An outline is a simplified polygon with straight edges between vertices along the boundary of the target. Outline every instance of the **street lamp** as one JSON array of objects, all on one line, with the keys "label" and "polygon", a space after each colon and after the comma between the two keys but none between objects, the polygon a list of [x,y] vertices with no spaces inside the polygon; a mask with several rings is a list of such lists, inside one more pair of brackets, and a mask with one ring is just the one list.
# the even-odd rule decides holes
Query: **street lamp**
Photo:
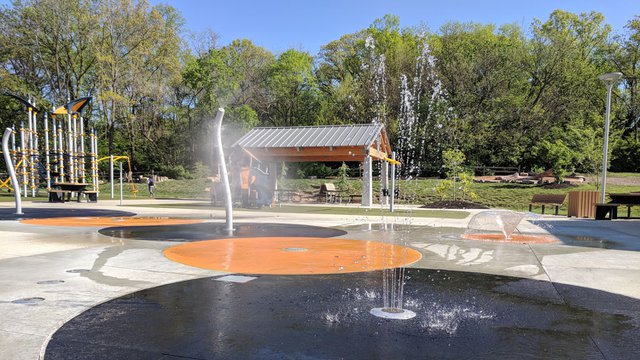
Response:
[{"label": "street lamp", "polygon": [[607,99],[606,114],[605,123],[604,146],[603,165],[602,188],[601,199],[601,203],[605,202],[606,177],[607,171],[607,162],[608,148],[609,132],[610,114],[611,98],[612,88],[623,75],[622,73],[618,72],[611,73],[607,73],[598,77],[605,85],[608,89]]}]

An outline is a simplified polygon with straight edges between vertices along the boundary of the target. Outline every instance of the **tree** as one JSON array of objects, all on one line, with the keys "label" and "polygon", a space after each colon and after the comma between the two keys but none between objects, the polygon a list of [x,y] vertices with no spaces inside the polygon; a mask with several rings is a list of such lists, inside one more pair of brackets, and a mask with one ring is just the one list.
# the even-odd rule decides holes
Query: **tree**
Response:
[{"label": "tree", "polygon": [[[99,88],[97,99],[106,128],[109,155],[114,153],[116,128],[124,129],[129,156],[135,158],[136,138],[141,135],[140,130],[147,129],[141,134],[150,134],[154,127],[143,127],[140,117],[134,116],[133,108],[150,104],[154,102],[165,103],[165,98],[169,93],[171,83],[177,81],[179,73],[178,52],[181,41],[178,34],[183,21],[173,8],[162,6],[151,8],[146,1],[132,2],[128,0],[109,0],[101,3],[99,8],[100,28],[102,41],[97,50],[96,76]],[[154,112],[141,112],[140,114],[153,116]]]},{"label": "tree", "polygon": [[[458,149],[449,149],[443,152],[443,167],[446,173],[447,179],[440,181],[435,190],[444,199],[450,191],[454,202],[457,200],[457,194],[458,186],[461,185],[460,188],[463,198],[466,197],[472,198],[476,195],[471,191],[472,177],[464,173],[462,166],[466,159],[464,153]],[[457,184],[459,177],[461,181]]]},{"label": "tree", "polygon": [[609,62],[614,70],[621,72],[623,76],[621,83],[625,90],[620,94],[623,105],[616,113],[615,108],[613,114],[617,113],[622,122],[617,126],[623,130],[622,139],[614,149],[614,158],[611,163],[617,171],[638,171],[640,166],[632,161],[640,155],[640,142],[638,134],[640,125],[640,15],[637,15],[625,25],[626,34],[616,36],[607,53]]},{"label": "tree", "polygon": [[281,54],[273,64],[269,72],[268,82],[269,96],[269,107],[260,114],[263,122],[273,126],[311,125],[315,123],[319,116],[319,96],[317,84],[313,71],[313,57],[307,53],[291,49]]},{"label": "tree", "polygon": [[15,1],[12,8],[3,8],[0,12],[0,42],[7,56],[3,65],[23,82],[17,85],[14,90],[36,94],[42,99],[46,99],[53,103],[61,104],[66,103],[68,98],[74,99],[89,92],[94,86],[92,71],[96,61],[95,44],[100,42],[99,34],[95,26],[98,18],[96,14],[97,2],[90,0],[69,0],[65,1],[45,0]]}]

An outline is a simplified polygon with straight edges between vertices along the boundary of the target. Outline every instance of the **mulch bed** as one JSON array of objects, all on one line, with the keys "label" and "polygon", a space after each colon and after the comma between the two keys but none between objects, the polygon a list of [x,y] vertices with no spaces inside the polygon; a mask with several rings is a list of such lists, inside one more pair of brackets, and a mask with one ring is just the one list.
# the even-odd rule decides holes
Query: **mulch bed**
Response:
[{"label": "mulch bed", "polygon": [[460,201],[438,201],[423,205],[421,208],[427,208],[448,209],[488,209],[490,208],[482,204],[466,201],[458,200]]}]

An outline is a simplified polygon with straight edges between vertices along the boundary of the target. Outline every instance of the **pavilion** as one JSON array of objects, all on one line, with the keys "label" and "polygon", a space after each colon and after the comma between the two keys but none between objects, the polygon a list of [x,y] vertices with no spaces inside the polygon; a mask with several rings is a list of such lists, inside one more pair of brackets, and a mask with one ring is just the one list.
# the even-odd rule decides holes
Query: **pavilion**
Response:
[{"label": "pavilion", "polygon": [[[371,206],[373,202],[372,177],[372,164],[375,160],[382,161],[380,177],[381,189],[388,189],[389,175],[389,164],[399,164],[391,158],[392,153],[387,133],[383,124],[369,124],[316,126],[284,127],[262,127],[254,128],[233,144],[234,149],[240,148],[251,157],[264,163],[277,164],[283,162],[361,162],[363,170],[362,206]],[[269,174],[275,177],[275,170]],[[386,204],[386,196],[382,202]]]}]

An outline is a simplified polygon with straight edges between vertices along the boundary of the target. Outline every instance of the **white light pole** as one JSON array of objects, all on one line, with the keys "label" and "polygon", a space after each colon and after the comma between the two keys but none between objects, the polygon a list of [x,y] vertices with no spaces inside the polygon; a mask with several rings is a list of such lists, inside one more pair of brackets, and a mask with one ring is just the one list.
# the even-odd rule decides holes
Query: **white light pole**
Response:
[{"label": "white light pole", "polygon": [[607,159],[608,151],[609,129],[610,117],[611,95],[613,87],[622,76],[623,74],[619,72],[615,72],[613,73],[607,73],[600,76],[599,75],[599,79],[608,87],[606,112],[605,125],[604,143],[603,166],[602,186],[601,199],[601,203],[605,202],[606,179],[607,171]]}]

